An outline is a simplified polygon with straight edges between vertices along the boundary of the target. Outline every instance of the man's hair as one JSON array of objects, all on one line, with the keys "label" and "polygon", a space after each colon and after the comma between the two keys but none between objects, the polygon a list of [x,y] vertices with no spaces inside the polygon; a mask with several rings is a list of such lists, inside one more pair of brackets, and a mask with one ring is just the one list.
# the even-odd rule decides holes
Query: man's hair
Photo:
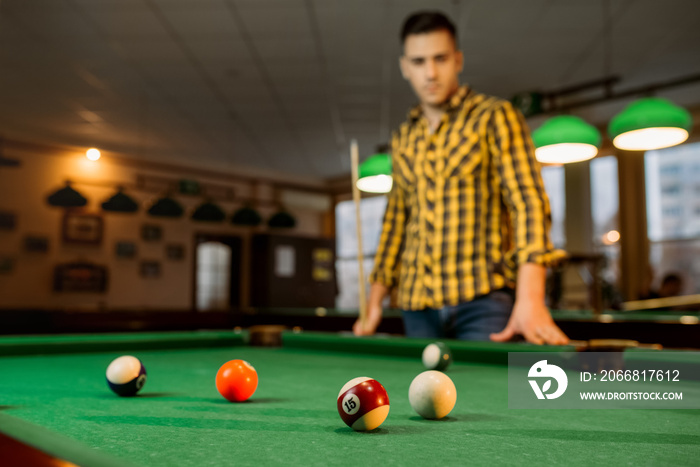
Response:
[{"label": "man's hair", "polygon": [[665,285],[670,283],[674,283],[681,284],[682,282],[682,278],[679,274],[675,273],[667,273],[662,280],[662,285]]},{"label": "man's hair", "polygon": [[457,35],[455,25],[445,15],[437,11],[420,11],[410,15],[405,21],[401,30],[401,45],[404,45],[407,36],[415,34],[420,34],[443,30],[447,31],[453,37],[456,47],[457,41]]}]

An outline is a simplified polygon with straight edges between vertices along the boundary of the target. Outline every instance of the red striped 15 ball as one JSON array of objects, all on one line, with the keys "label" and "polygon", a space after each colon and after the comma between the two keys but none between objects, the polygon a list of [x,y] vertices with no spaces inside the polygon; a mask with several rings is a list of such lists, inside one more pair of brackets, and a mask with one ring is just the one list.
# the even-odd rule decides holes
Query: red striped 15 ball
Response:
[{"label": "red striped 15 ball", "polygon": [[370,431],[380,426],[386,419],[390,408],[388,395],[383,386],[376,380],[366,377],[358,377],[347,382],[340,391],[337,400],[337,406],[341,419],[355,431]]},{"label": "red striped 15 ball", "polygon": [[106,371],[106,375],[107,383],[111,390],[120,396],[126,397],[135,395],[144,385],[147,377],[145,368],[142,363],[138,358],[131,356],[121,356],[111,362]]}]

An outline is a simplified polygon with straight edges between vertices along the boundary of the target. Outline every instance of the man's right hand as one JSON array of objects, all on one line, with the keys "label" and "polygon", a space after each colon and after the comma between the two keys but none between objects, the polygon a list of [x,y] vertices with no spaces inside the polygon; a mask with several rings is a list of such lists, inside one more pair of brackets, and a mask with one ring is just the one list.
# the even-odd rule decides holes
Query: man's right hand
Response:
[{"label": "man's right hand", "polygon": [[368,304],[368,310],[367,317],[364,323],[358,318],[353,326],[353,333],[357,336],[366,336],[375,334],[377,328],[381,322],[382,314],[382,309],[380,304],[378,310],[374,307]]},{"label": "man's right hand", "polygon": [[365,336],[374,334],[381,321],[383,312],[382,306],[382,302],[389,293],[389,289],[385,285],[378,283],[371,283],[369,298],[367,306],[367,316],[364,324],[359,317],[353,326],[353,333],[357,336]]}]

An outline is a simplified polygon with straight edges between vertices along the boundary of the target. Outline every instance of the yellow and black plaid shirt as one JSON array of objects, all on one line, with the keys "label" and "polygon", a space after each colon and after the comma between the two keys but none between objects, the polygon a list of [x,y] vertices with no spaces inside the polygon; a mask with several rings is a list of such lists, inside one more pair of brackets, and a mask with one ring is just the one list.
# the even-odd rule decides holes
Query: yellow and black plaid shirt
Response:
[{"label": "yellow and black plaid shirt", "polygon": [[393,186],[389,196],[374,268],[369,280],[392,287],[398,282],[398,307],[408,310],[418,310],[462,303],[494,290],[514,285],[518,265],[528,262],[549,265],[566,255],[563,251],[554,250],[549,237],[550,209],[531,139],[522,115],[507,101],[477,93],[465,86],[451,97],[447,110],[437,130],[432,134],[419,106],[413,109],[392,140]]}]

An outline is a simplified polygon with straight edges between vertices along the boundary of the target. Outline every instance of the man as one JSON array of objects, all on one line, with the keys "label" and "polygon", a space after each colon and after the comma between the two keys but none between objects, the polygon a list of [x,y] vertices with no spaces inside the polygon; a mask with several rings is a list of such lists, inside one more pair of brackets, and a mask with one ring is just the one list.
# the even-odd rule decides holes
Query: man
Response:
[{"label": "man", "polygon": [[659,290],[658,294],[659,298],[675,297],[681,295],[683,290],[683,282],[682,278],[679,274],[671,272],[665,275],[662,280]]},{"label": "man", "polygon": [[467,86],[459,87],[458,76],[463,66],[463,54],[457,49],[455,27],[440,13],[422,12],[410,16],[404,24],[401,35],[403,54],[400,59],[401,72],[411,85],[420,102],[392,140],[393,187],[389,196],[379,245],[372,274],[367,319],[364,325],[358,320],[352,329],[356,335],[372,335],[381,321],[383,300],[394,286],[398,283],[398,304],[402,308],[406,335],[413,337],[454,337],[462,339],[506,341],[518,335],[535,344],[566,344],[569,340],[554,323],[544,303],[546,266],[563,257],[564,253],[553,249],[549,236],[550,210],[532,143],[522,116],[506,101],[476,93]]}]

